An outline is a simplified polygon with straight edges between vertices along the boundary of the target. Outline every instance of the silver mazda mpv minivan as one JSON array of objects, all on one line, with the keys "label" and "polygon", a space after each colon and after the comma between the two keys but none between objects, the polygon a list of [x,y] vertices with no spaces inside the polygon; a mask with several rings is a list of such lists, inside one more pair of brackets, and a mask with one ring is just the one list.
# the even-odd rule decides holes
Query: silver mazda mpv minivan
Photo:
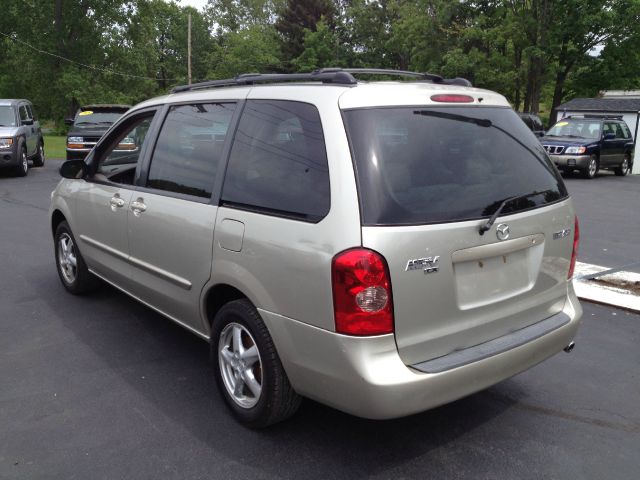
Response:
[{"label": "silver mazda mpv minivan", "polygon": [[381,420],[413,414],[471,394],[517,374],[564,349],[571,350],[582,312],[571,282],[578,246],[578,223],[564,183],[537,139],[499,93],[473,88],[463,79],[446,80],[436,75],[383,71],[386,76],[406,75],[410,81],[363,82],[355,78],[381,73],[377,70],[323,69],[309,74],[271,75],[252,74],[175,88],[170,95],[143,102],[124,114],[84,160],[67,161],[61,168],[62,180],[52,194],[50,217],[58,272],[65,289],[74,294],[88,292],[100,278],[210,342],[215,376],[220,392],[237,419],[252,427],[265,426],[292,416],[304,396],[358,416]]}]

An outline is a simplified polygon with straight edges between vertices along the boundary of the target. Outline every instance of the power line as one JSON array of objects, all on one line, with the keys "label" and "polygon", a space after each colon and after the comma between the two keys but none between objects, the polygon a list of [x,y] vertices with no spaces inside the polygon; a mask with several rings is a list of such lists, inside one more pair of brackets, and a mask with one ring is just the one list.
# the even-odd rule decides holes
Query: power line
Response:
[{"label": "power line", "polygon": [[169,82],[173,82],[184,81],[184,79],[162,79],[124,73],[109,69],[97,67],[93,65],[84,64],[62,56],[40,49],[26,42],[21,40],[14,34],[10,35],[2,32],[0,32],[1,35],[15,42],[22,44],[35,51],[42,54],[48,55],[55,58],[93,70],[120,76],[134,78],[157,81],[162,80]]}]

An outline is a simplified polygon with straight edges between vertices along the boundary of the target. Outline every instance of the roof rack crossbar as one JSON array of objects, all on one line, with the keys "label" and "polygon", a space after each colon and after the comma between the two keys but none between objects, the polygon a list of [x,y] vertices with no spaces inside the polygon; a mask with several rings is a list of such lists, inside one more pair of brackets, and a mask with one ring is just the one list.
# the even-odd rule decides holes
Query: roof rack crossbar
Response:
[{"label": "roof rack crossbar", "polygon": [[344,69],[340,68],[322,68],[309,73],[277,74],[246,73],[229,79],[205,81],[189,85],[175,86],[170,93],[176,93],[194,90],[230,86],[239,86],[252,85],[258,83],[276,83],[306,81],[315,81],[327,84],[352,85],[358,84],[353,74],[361,74],[380,75],[414,77],[421,81],[427,81],[438,84],[472,86],[468,80],[461,78],[446,79],[438,75],[400,70],[361,68]]}]

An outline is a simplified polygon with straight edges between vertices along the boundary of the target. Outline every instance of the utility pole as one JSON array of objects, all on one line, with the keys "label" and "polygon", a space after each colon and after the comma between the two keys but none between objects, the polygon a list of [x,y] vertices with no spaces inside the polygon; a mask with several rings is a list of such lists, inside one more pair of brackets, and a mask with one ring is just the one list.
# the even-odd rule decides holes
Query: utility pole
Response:
[{"label": "utility pole", "polygon": [[191,62],[191,13],[188,13],[188,84],[192,84]]}]

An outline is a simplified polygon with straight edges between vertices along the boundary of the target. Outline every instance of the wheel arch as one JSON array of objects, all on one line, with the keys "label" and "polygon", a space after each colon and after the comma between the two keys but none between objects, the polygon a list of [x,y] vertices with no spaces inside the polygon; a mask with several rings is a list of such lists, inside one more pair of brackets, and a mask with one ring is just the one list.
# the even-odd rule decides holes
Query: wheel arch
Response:
[{"label": "wheel arch", "polygon": [[219,283],[210,287],[204,292],[202,306],[203,304],[203,312],[207,327],[210,331],[211,325],[216,314],[225,304],[238,299],[247,299],[255,306],[254,302],[252,302],[246,294],[236,287],[226,283]]},{"label": "wheel arch", "polygon": [[64,221],[68,221],[67,220],[65,216],[60,209],[56,209],[52,212],[51,217],[51,221],[52,235],[55,235],[56,230],[59,224]]}]

